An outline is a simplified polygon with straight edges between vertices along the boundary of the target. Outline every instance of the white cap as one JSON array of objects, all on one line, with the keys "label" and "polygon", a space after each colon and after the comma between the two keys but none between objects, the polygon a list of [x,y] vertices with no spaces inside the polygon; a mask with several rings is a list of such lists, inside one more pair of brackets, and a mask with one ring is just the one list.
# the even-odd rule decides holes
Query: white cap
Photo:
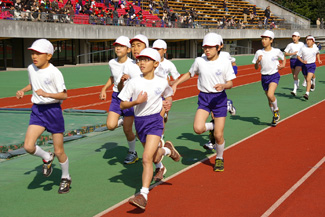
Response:
[{"label": "white cap", "polygon": [[308,40],[313,40],[315,43],[315,38],[313,36],[309,36],[305,39]]},{"label": "white cap", "polygon": [[51,42],[46,39],[39,39],[35,41],[34,42],[31,47],[27,48],[30,50],[33,50],[38,52],[40,53],[44,53],[53,55],[54,51],[54,48]]},{"label": "white cap", "polygon": [[157,62],[160,62],[161,58],[159,52],[156,50],[152,48],[145,48],[145,50],[144,48],[136,58],[138,59],[140,57],[147,57]]},{"label": "white cap", "polygon": [[118,44],[124,46],[129,47],[127,48],[131,48],[131,46],[129,38],[125,36],[121,36],[117,38],[113,44],[114,45]]},{"label": "white cap", "polygon": [[273,31],[267,30],[260,36],[263,37],[270,37],[268,38],[274,39],[274,33],[272,32]]},{"label": "white cap", "polygon": [[207,46],[214,46],[221,45],[221,40],[222,40],[221,36],[216,33],[209,33],[204,36],[202,47]]},{"label": "white cap", "polygon": [[293,36],[297,36],[300,37],[300,36],[299,32],[295,32],[291,35]]},{"label": "white cap", "polygon": [[153,43],[152,48],[163,49],[167,49],[167,43],[163,40],[159,39],[157,40]]},{"label": "white cap", "polygon": [[134,36],[130,41],[131,44],[134,40],[138,40],[144,43],[145,43],[147,49],[149,46],[149,42],[147,37],[141,34],[137,34],[139,35]]}]

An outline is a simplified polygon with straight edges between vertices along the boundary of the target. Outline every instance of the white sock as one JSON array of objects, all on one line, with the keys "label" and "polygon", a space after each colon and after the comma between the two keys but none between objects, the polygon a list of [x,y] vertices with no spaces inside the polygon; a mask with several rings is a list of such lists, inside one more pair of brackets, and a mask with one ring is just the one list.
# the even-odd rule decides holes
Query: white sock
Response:
[{"label": "white sock", "polygon": [[124,121],[123,117],[122,119],[121,117],[118,121],[118,127],[122,126]]},{"label": "white sock", "polygon": [[62,169],[62,173],[61,180],[62,178],[71,179],[71,178],[69,174],[69,162],[68,157],[67,159],[64,163],[60,163],[61,169]]},{"label": "white sock", "polygon": [[225,140],[224,143],[219,145],[220,144],[216,144],[216,150],[217,154],[216,158],[219,159],[223,159],[223,155],[225,144]]},{"label": "white sock", "polygon": [[307,92],[306,93],[309,97],[309,92]]},{"label": "white sock", "polygon": [[274,102],[271,102],[271,103],[275,112],[276,111],[278,110],[277,102],[277,99],[276,98]]},{"label": "white sock", "polygon": [[148,199],[148,197],[149,189],[150,188],[142,187],[140,191],[140,195],[141,193],[147,201]]},{"label": "white sock", "polygon": [[294,90],[293,90],[295,93],[298,87],[298,80],[294,80]]},{"label": "white sock", "polygon": [[165,152],[164,156],[170,155],[171,154],[171,150],[166,147],[164,147],[162,148],[166,151]]},{"label": "white sock", "polygon": [[129,151],[131,152],[135,152],[135,147],[136,139],[132,140],[134,141],[128,141]]},{"label": "white sock", "polygon": [[314,88],[316,83],[316,78],[313,78],[312,80],[312,84],[314,84]]},{"label": "white sock", "polygon": [[205,123],[206,131],[209,131],[214,129],[214,124],[210,122],[209,123]]},{"label": "white sock", "polygon": [[270,109],[273,115],[274,110],[273,106],[272,108],[271,106]]},{"label": "white sock", "polygon": [[40,157],[46,161],[49,161],[51,159],[50,154],[50,153],[43,150],[43,149],[36,145],[36,149],[33,155]]},{"label": "white sock", "polygon": [[161,163],[163,162],[160,162],[154,165],[156,166],[154,167],[159,168],[163,168],[165,166]]}]

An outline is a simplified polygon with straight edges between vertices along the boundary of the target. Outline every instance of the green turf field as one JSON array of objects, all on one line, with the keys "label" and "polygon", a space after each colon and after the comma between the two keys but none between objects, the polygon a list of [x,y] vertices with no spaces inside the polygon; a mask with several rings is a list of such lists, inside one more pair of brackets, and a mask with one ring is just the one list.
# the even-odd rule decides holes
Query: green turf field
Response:
[{"label": "green turf field", "polygon": [[[141,176],[142,166],[140,162],[127,166],[122,163],[128,149],[121,127],[112,132],[89,133],[86,138],[66,143],[65,147],[70,163],[70,171],[72,178],[71,193],[64,195],[57,194],[61,172],[57,159],[55,163],[53,174],[47,179],[42,176],[41,160],[31,155],[25,155],[9,160],[0,163],[0,171],[1,195],[0,199],[1,209],[1,216],[85,216],[92,216],[112,206],[139,191],[141,184]],[[197,105],[197,96],[174,102],[165,131],[166,140],[172,140],[182,156],[181,162],[176,163],[168,158],[163,159],[168,171],[165,175],[169,176],[208,156],[214,152],[204,150],[201,145],[207,142],[208,134],[195,135],[192,128],[193,120]],[[252,134],[269,126],[272,116],[266,98],[259,82],[238,87],[227,91],[228,97],[232,99],[237,110],[237,116],[227,116],[225,132],[226,147]],[[298,97],[291,96],[290,92],[293,84],[291,75],[282,76],[276,94],[282,119],[287,117],[311,105],[324,99],[325,91],[325,67],[318,67],[317,75],[316,91],[311,93],[310,100],[306,101],[302,97],[305,89],[299,88]],[[137,141],[137,151],[141,158],[143,149]],[[225,152],[225,162],[227,162],[227,152]],[[51,146],[46,148],[52,150]],[[76,72],[84,71],[80,69]]]}]

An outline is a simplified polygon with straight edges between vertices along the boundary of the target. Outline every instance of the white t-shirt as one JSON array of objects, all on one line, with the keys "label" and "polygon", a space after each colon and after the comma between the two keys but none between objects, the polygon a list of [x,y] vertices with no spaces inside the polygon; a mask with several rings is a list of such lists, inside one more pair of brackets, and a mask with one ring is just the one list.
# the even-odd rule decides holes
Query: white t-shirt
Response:
[{"label": "white t-shirt", "polygon": [[[287,53],[291,53],[298,52],[304,45],[304,43],[303,42],[299,42],[296,44],[292,42],[293,43],[288,44],[284,51]],[[297,55],[293,55],[289,58],[294,59],[298,58],[297,57]]]},{"label": "white t-shirt", "polygon": [[31,99],[32,103],[37,104],[45,104],[62,103],[62,100],[53,99],[53,98],[44,97],[37,95],[35,91],[39,89],[41,89],[45,92],[50,93],[58,93],[62,92],[67,89],[66,88],[64,81],[64,79],[62,73],[56,67],[51,64],[46,68],[45,69],[41,69],[37,68],[34,64],[32,64],[28,66],[29,83],[31,84],[33,93]]},{"label": "white t-shirt", "polygon": [[191,67],[189,71],[192,78],[196,73],[198,76],[198,88],[201,92],[210,93],[215,93],[220,92],[213,87],[217,84],[224,84],[228,81],[233,80],[236,76],[232,67],[230,60],[226,58],[223,58],[219,56],[217,60],[213,61],[209,61],[206,56],[202,57],[197,57]]},{"label": "white t-shirt", "polygon": [[259,63],[261,66],[261,74],[264,75],[270,75],[274,74],[278,72],[279,58],[282,60],[285,58],[283,53],[282,53],[280,49],[276,48],[272,48],[270,51],[266,51],[263,49],[258,50],[255,55],[253,60],[252,63],[256,63],[259,56],[261,55],[263,56],[261,62]]},{"label": "white t-shirt", "polygon": [[136,63],[136,60],[131,60],[133,61],[128,62],[123,66],[122,73],[121,73],[119,78],[118,79],[120,82],[121,77],[125,74],[130,76],[130,78],[124,82],[124,85],[126,85],[129,80],[136,77],[141,77],[143,73],[141,71],[139,67]]},{"label": "white t-shirt", "polygon": [[180,75],[175,66],[171,61],[164,58],[164,61],[160,62],[159,66],[155,69],[155,74],[160,77],[167,79],[170,74],[172,76],[175,81]]},{"label": "white t-shirt", "polygon": [[127,59],[124,63],[120,63],[118,62],[118,58],[114,58],[116,59],[111,59],[109,62],[109,66],[111,74],[111,77],[113,77],[114,81],[113,91],[115,92],[119,92],[117,87],[120,80],[124,65],[128,63],[128,62],[132,62],[132,59],[128,58]]},{"label": "white t-shirt", "polygon": [[162,96],[166,98],[173,95],[173,90],[168,84],[167,80],[159,77],[155,75],[152,80],[148,80],[142,77],[137,77],[130,80],[124,87],[118,96],[122,101],[130,101],[130,99],[136,100],[141,91],[147,92],[148,97],[147,101],[138,105],[134,106],[134,110],[135,116],[146,116],[159,113],[162,109]]},{"label": "white t-shirt", "polygon": [[307,64],[315,63],[316,61],[316,56],[319,52],[319,50],[317,46],[312,46],[314,47],[310,48],[305,45],[299,50],[299,51],[297,55],[298,55],[305,61],[307,61]]}]

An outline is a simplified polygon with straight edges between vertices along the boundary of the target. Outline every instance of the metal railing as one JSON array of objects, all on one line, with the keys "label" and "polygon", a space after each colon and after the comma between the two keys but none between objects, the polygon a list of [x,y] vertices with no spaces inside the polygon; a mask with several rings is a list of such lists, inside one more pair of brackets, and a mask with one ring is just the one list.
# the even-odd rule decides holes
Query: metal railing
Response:
[{"label": "metal railing", "polygon": [[296,12],[291,10],[288,8],[284,7],[284,6],[279,4],[276,2],[271,0],[267,0],[267,1],[272,3],[273,4],[274,4],[283,9],[287,11],[303,18],[310,21],[310,19]]},{"label": "metal railing", "polygon": [[104,50],[87,53],[83,54],[77,55],[76,59],[76,63],[78,64],[91,63],[98,63],[107,62],[111,59],[116,57],[114,50],[115,49],[106,49],[108,50]]}]

